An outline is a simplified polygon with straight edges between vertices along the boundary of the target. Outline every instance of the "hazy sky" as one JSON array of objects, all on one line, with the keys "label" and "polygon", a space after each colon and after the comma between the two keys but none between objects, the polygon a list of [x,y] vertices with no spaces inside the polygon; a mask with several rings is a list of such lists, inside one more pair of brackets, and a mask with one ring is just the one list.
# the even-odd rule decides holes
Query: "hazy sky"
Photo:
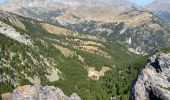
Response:
[{"label": "hazy sky", "polygon": [[[144,5],[142,4],[147,4],[155,0],[128,0],[137,4]],[[0,0],[0,3],[7,1],[5,0]]]},{"label": "hazy sky", "polygon": [[5,0],[0,0],[0,3],[7,1]]},{"label": "hazy sky", "polygon": [[155,0],[128,0],[135,3],[141,5],[147,4],[153,2]]}]

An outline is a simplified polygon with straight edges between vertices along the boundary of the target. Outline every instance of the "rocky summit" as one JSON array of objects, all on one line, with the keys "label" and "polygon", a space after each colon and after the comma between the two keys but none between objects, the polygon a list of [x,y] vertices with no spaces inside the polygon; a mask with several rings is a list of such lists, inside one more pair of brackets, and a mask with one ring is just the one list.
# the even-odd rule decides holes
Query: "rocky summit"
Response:
[{"label": "rocky summit", "polygon": [[1,95],[3,100],[81,100],[81,99],[78,95],[74,93],[69,97],[64,94],[62,90],[53,86],[48,86],[42,87],[39,85],[32,85],[34,86],[28,85],[24,85],[26,86],[20,86],[13,91],[13,93],[6,93]]},{"label": "rocky summit", "polygon": [[169,54],[161,53],[157,53],[150,57],[148,61],[148,62],[145,67],[139,75],[137,80],[134,86],[133,85],[132,94],[132,100],[170,100],[170,56]]}]

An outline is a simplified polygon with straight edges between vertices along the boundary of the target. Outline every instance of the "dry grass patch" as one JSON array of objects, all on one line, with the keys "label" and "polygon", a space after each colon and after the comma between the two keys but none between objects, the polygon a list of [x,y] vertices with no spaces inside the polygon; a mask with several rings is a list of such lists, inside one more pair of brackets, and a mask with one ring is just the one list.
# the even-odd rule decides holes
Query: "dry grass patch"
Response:
[{"label": "dry grass patch", "polygon": [[104,76],[105,72],[110,71],[108,70],[112,70],[108,67],[101,67],[103,68],[99,71],[96,71],[94,67],[90,67],[86,70],[88,71],[88,75],[91,79],[96,80],[97,80],[102,76]]},{"label": "dry grass patch", "polygon": [[54,67],[50,72],[49,70],[50,75],[46,75],[47,79],[49,79],[50,82],[54,82],[58,80],[59,80],[59,75],[60,71],[58,69],[54,69]]},{"label": "dry grass patch", "polygon": [[86,61],[85,60],[82,56],[78,55],[78,60],[82,62]]},{"label": "dry grass patch", "polygon": [[13,24],[20,28],[24,29],[25,31],[25,26],[20,20],[22,19],[20,19],[16,16],[14,14],[12,21]]},{"label": "dry grass patch", "polygon": [[32,84],[41,83],[40,78],[38,76],[34,76],[34,78],[27,77],[27,78]]},{"label": "dry grass patch", "polygon": [[85,51],[92,53],[97,53],[95,54],[100,55],[106,58],[111,59],[112,58],[108,53],[104,51],[99,49],[98,47],[92,46],[79,46],[78,48]]},{"label": "dry grass patch", "polygon": [[74,55],[74,52],[70,50],[67,48],[65,48],[56,44],[52,44],[59,50],[60,50],[61,54],[62,54],[66,57],[69,57]]},{"label": "dry grass patch", "polygon": [[88,45],[94,45],[104,47],[102,44],[92,41],[84,41],[80,44],[87,46]]},{"label": "dry grass patch", "polygon": [[42,27],[50,33],[60,35],[66,35],[66,34],[68,30],[63,28],[58,27],[50,24],[44,23],[43,22]]}]

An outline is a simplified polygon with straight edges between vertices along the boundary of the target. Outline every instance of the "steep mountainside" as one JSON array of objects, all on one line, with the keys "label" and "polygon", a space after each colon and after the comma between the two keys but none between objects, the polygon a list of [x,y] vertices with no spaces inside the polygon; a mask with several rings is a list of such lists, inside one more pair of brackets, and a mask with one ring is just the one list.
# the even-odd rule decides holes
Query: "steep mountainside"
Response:
[{"label": "steep mountainside", "polygon": [[164,19],[168,22],[170,22],[170,8],[169,4],[170,6],[170,1],[168,0],[156,0],[154,1],[150,4],[145,7],[152,11],[160,17]]},{"label": "steep mountainside", "polygon": [[165,52],[167,53],[157,53],[153,55],[153,56],[149,58],[148,62],[145,67],[141,72],[139,75],[137,80],[133,88],[132,93],[132,100],[170,100],[170,66],[170,57],[169,52]]},{"label": "steep mountainside", "polygon": [[[129,89],[130,81],[134,78],[137,73],[137,69],[141,68],[136,66],[143,64],[143,61],[145,61],[145,57],[138,55],[128,51],[128,48],[117,41],[109,42],[103,39],[83,33],[79,33],[74,31],[31,19],[22,17],[11,13],[7,12],[0,11],[0,93],[12,92],[13,89],[18,86],[23,85],[39,83],[43,85],[49,85],[56,86],[62,89],[66,95],[71,95],[72,93],[76,93],[84,100],[107,100],[111,97],[118,98],[125,98],[122,100],[127,100],[129,97]],[[131,68],[130,66],[134,64]]]},{"label": "steep mountainside", "polygon": [[129,50],[134,52],[138,54],[144,54],[156,48],[160,48],[169,46],[170,40],[170,31],[168,25],[166,24],[160,19],[151,13],[146,11],[131,11],[129,12],[123,13],[116,17],[115,18],[112,22],[105,22],[85,21],[78,24],[71,25],[72,28],[79,31],[80,32],[89,33],[99,37],[105,38],[107,41],[111,41],[115,40],[119,41],[124,44],[129,48]]},{"label": "steep mountainside", "polygon": [[59,26],[82,33],[90,34],[91,35],[106,39],[106,41],[117,41],[127,46],[131,52],[135,52],[137,54],[146,54],[151,51],[153,51],[158,48],[167,47],[170,45],[169,39],[169,35],[170,31],[168,29],[166,24],[156,16],[142,8],[135,5],[135,4],[131,3],[126,0],[97,0],[60,0],[56,2],[53,2],[49,0],[45,0],[43,3],[38,0],[32,0],[28,1],[22,0],[23,1],[13,0],[1,5],[1,9],[8,11],[27,17],[33,18]]}]

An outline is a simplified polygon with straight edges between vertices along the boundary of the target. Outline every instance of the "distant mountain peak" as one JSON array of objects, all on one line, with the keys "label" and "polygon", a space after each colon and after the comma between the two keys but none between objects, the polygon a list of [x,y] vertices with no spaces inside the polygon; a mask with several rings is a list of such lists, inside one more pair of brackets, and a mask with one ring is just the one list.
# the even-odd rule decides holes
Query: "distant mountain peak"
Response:
[{"label": "distant mountain peak", "polygon": [[[42,2],[42,0],[11,0],[8,2],[21,2],[19,3],[24,2],[28,2],[26,3],[35,2]],[[51,0],[43,0],[43,2],[51,2]]]},{"label": "distant mountain peak", "polygon": [[41,7],[45,6],[49,3],[53,1],[49,0],[43,0],[43,2],[40,0],[11,0],[5,3],[6,4],[12,6],[13,7],[17,7],[15,6],[22,7],[35,7],[36,6],[37,7]]},{"label": "distant mountain peak", "polygon": [[170,0],[156,0],[146,6],[150,9],[164,10],[170,10],[170,5],[169,7],[170,3]]},{"label": "distant mountain peak", "polygon": [[59,1],[66,4],[74,3],[77,4],[82,4],[80,5],[84,4],[82,5],[87,5],[90,6],[88,5],[93,6],[108,5],[108,4],[114,6],[123,6],[127,5],[132,4],[132,3],[126,0],[57,0]]},{"label": "distant mountain peak", "polygon": [[158,15],[160,17],[169,22],[170,22],[170,5],[169,7],[170,3],[170,0],[156,0],[146,6],[146,8],[147,8],[151,11]]}]

